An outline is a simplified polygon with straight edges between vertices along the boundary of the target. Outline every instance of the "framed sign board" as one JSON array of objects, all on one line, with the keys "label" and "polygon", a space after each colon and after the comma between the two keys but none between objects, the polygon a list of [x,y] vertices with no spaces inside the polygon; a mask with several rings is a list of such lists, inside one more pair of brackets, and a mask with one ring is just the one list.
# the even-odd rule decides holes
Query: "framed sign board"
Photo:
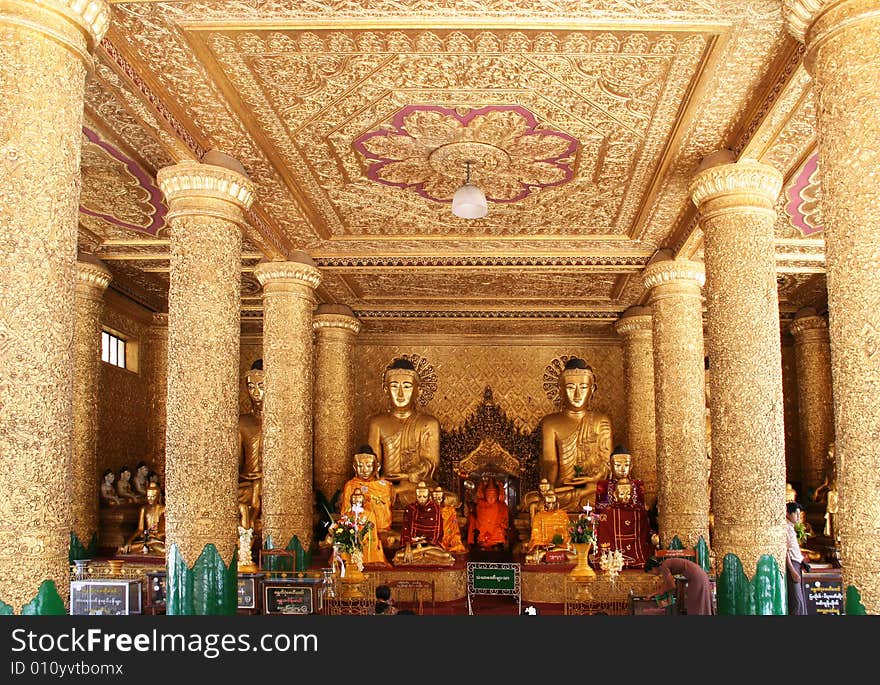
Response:
[{"label": "framed sign board", "polygon": [[521,565],[516,563],[467,562],[467,590],[468,614],[473,616],[472,603],[472,597],[478,595],[506,595],[515,597],[519,613],[521,613]]},{"label": "framed sign board", "polygon": [[256,581],[262,574],[239,574],[237,581],[237,609],[242,613],[258,613],[258,602],[259,595]]},{"label": "framed sign board", "polygon": [[808,615],[844,615],[844,598],[842,576],[838,568],[835,572],[821,573],[803,573],[804,594],[806,601]]},{"label": "framed sign board", "polygon": [[141,598],[141,582],[137,580],[90,580],[88,581],[72,581],[70,588],[70,615],[129,615],[142,613]]},{"label": "framed sign board", "polygon": [[321,613],[323,602],[322,592],[323,584],[323,576],[319,574],[310,574],[306,572],[299,572],[290,576],[281,578],[274,577],[264,579],[261,583],[262,615],[303,615]]}]

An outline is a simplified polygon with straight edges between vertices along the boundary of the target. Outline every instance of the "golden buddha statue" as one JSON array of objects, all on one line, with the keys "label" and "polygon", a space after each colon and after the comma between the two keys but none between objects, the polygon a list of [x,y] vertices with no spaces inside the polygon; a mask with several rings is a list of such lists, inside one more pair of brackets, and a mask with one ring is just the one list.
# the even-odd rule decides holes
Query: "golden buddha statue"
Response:
[{"label": "golden buddha statue", "polygon": [[631,477],[631,456],[625,448],[618,446],[610,457],[611,478],[600,480],[596,489],[596,524],[597,548],[600,552],[606,550],[621,551],[626,568],[643,568],[646,561],[652,554],[652,534],[645,504],[644,487],[642,481]]},{"label": "golden buddha statue", "polygon": [[501,490],[493,478],[484,478],[477,487],[475,509],[470,513],[467,538],[470,545],[476,544],[484,550],[500,547],[506,548],[508,544],[509,512],[508,506],[503,500]]},{"label": "golden buddha statue", "polygon": [[546,494],[553,488],[547,478],[542,478],[539,483],[537,490],[528,492],[524,495],[522,503],[520,507],[520,511],[527,511],[529,516],[529,525],[531,526],[536,513],[544,509],[544,499]]},{"label": "golden buddha statue", "polygon": [[359,488],[354,488],[350,495],[348,507],[343,514],[360,527],[367,523],[371,524],[361,540],[363,559],[363,564],[385,567],[390,566],[384,554],[381,542],[378,534],[375,513],[367,507],[365,493]]},{"label": "golden buddha statue", "polygon": [[135,531],[122,546],[118,547],[118,553],[125,554],[165,555],[165,505],[160,502],[160,491],[157,484],[150,482],[146,491],[147,502],[140,509],[137,527]]},{"label": "golden buddha statue", "polygon": [[122,503],[123,500],[119,497],[114,486],[115,476],[111,469],[106,469],[103,474],[99,492],[101,503],[106,506],[114,506]]},{"label": "golden buddha statue", "polygon": [[526,563],[539,563],[544,560],[547,552],[559,550],[565,551],[569,560],[575,559],[576,555],[569,547],[569,529],[570,519],[566,512],[558,508],[558,500],[554,491],[550,488],[544,496],[543,509],[536,512],[532,522],[531,535],[526,548]]},{"label": "golden buddha statue", "polygon": [[[440,463],[439,448],[440,425],[437,419],[419,409],[421,379],[412,361],[402,357],[396,359],[386,368],[383,378],[383,388],[390,410],[368,418],[368,443],[379,458],[385,479],[392,482],[395,498],[392,507],[404,508],[415,500],[415,489],[418,483],[423,482],[430,488],[436,487],[435,473]],[[458,505],[458,498],[454,493],[446,492],[447,504],[454,507]]]},{"label": "golden buddha statue", "polygon": [[247,388],[252,407],[251,412],[241,414],[238,421],[239,455],[239,471],[238,494],[240,525],[245,529],[254,529],[257,524],[261,508],[262,478],[262,412],[265,393],[262,359],[258,359],[252,365],[246,377]]},{"label": "golden buddha statue", "polygon": [[137,464],[135,473],[132,477],[131,481],[133,490],[139,500],[146,501],[146,491],[150,481],[150,467],[146,462],[141,461]]},{"label": "golden buddha statue", "polygon": [[[354,456],[353,467],[356,475],[344,484],[341,496],[342,503],[349,502],[353,492],[358,488],[365,496],[365,507],[374,517],[378,533],[388,547],[397,540],[396,534],[391,534],[392,518],[392,504],[394,496],[393,486],[390,482],[379,477],[379,462],[377,456],[369,445],[362,445]],[[395,539],[386,541],[389,536]]]},{"label": "golden buddha statue", "polygon": [[456,509],[449,505],[445,504],[446,493],[442,488],[438,487],[431,492],[431,497],[440,507],[443,532],[443,538],[440,545],[447,551],[454,554],[466,553],[467,549],[461,539],[461,533],[458,522],[458,515]]},{"label": "golden buddha statue", "polygon": [[787,481],[785,488],[785,499],[786,503],[795,502],[797,498],[797,492],[791,483]]},{"label": "golden buddha statue", "polygon": [[591,503],[595,494],[597,482],[608,477],[612,440],[611,423],[607,415],[589,410],[590,402],[597,388],[594,372],[582,358],[572,358],[567,360],[558,376],[557,387],[561,410],[544,417],[541,422],[542,449],[540,465],[541,476],[549,481],[556,493],[561,508],[567,511],[580,511],[584,505]]},{"label": "golden buddha statue", "polygon": [[116,480],[116,493],[121,502],[138,502],[138,497],[132,488],[131,477],[131,470],[126,466],[122,466]]},{"label": "golden buddha statue", "polygon": [[430,490],[425,481],[420,481],[415,488],[415,501],[408,504],[404,512],[404,522],[401,537],[402,547],[394,556],[393,565],[436,565],[449,566],[455,563],[454,557],[442,547],[443,533],[442,516],[440,506],[430,495]]},{"label": "golden buddha statue", "polygon": [[836,478],[835,442],[831,442],[827,448],[825,462],[825,477],[822,483],[816,488],[813,497],[814,502],[825,502],[832,483]]}]

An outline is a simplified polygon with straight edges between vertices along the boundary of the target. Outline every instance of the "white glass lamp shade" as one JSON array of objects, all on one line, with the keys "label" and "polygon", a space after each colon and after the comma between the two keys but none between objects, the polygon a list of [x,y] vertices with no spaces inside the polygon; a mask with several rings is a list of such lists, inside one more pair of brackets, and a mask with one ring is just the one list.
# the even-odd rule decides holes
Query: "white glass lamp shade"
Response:
[{"label": "white glass lamp shade", "polygon": [[452,204],[452,211],[455,216],[466,219],[476,219],[485,217],[488,211],[487,201],[484,193],[477,187],[469,183],[466,183],[454,193]]}]

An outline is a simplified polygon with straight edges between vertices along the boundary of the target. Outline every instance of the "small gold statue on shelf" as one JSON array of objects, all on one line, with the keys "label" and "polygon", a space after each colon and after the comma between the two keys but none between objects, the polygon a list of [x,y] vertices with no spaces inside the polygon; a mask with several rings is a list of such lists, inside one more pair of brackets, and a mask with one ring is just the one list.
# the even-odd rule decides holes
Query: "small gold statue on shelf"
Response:
[{"label": "small gold statue on shelf", "polygon": [[544,508],[540,511],[536,512],[532,523],[531,536],[527,546],[526,563],[535,564],[544,561],[547,552],[558,551],[564,552],[567,561],[575,560],[576,554],[568,547],[570,518],[566,512],[558,508],[558,501],[555,493],[551,488],[544,496]]},{"label": "small gold statue on shelf", "polygon": [[262,412],[265,395],[264,384],[264,375],[262,359],[258,359],[252,365],[246,377],[246,382],[252,410],[239,416],[238,427],[238,443],[239,465],[238,497],[240,525],[246,529],[256,530],[261,509],[262,481]]},{"label": "small gold statue on shelf", "polygon": [[147,503],[140,508],[137,529],[118,550],[119,554],[165,555],[165,505],[160,502],[160,490],[156,483],[150,482],[147,489]]},{"label": "small gold statue on shelf", "polygon": [[116,493],[122,502],[138,502],[138,497],[132,488],[131,475],[131,470],[126,466],[122,466],[117,477],[116,484]]},{"label": "small gold statue on shelf", "polygon": [[122,503],[123,500],[119,497],[114,486],[115,476],[111,469],[106,469],[102,476],[102,481],[100,485],[100,496],[101,504],[108,506],[114,506]]},{"label": "small gold statue on shelf", "polygon": [[445,504],[446,492],[439,486],[432,491],[431,495],[434,500],[440,507],[443,531],[443,537],[441,545],[446,551],[455,554],[465,553],[467,550],[461,539],[461,533],[458,522],[458,515],[454,507]]},{"label": "small gold statue on shelf", "polygon": [[392,530],[392,502],[394,497],[393,484],[379,476],[379,462],[377,456],[370,445],[361,445],[354,456],[353,466],[356,475],[344,484],[341,495],[342,508],[347,506],[355,490],[360,490],[364,496],[364,507],[375,519],[376,530],[384,546],[390,548],[396,548],[400,536]]}]

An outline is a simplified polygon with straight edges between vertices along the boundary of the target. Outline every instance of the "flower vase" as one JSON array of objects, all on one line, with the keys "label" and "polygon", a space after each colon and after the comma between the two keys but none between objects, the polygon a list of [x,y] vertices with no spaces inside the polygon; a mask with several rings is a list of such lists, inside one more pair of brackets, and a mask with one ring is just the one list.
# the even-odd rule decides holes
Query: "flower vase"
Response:
[{"label": "flower vase", "polygon": [[366,575],[358,568],[356,563],[352,559],[351,553],[345,552],[340,552],[344,565],[344,572],[341,567],[337,572],[336,580],[340,589],[340,597],[344,599],[359,599],[365,596],[360,587],[362,583],[366,580]]},{"label": "flower vase", "polygon": [[577,555],[576,565],[569,573],[569,577],[578,580],[591,580],[596,578],[596,574],[589,564],[589,553],[592,543],[587,541],[586,543],[572,543]]}]

